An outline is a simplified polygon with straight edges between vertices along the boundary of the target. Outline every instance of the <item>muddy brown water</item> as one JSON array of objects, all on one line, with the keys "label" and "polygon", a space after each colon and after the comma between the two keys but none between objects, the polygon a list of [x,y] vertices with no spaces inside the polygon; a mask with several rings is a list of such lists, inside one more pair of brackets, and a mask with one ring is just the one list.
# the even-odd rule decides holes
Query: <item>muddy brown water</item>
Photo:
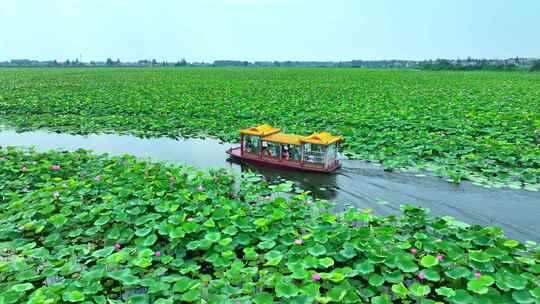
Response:
[{"label": "muddy brown water", "polygon": [[336,201],[340,207],[350,204],[358,208],[372,208],[376,214],[383,215],[400,213],[399,206],[406,203],[429,208],[433,214],[440,216],[449,215],[463,222],[502,227],[508,237],[523,241],[528,240],[540,241],[540,192],[506,189],[489,189],[476,186],[466,182],[456,185],[433,176],[419,177],[409,173],[397,172],[387,172],[377,165],[360,161],[342,159],[342,168],[332,174],[304,173],[243,164],[230,161],[224,151],[233,145],[219,142],[213,139],[183,139],[155,138],[145,139],[127,135],[101,134],[84,136],[52,133],[41,131],[19,133],[9,130],[0,131],[0,146],[33,146],[39,151],[54,149],[66,150],[89,149],[99,153],[118,155],[126,153],[140,157],[180,164],[186,164],[202,168],[219,167],[229,168],[237,173],[251,171],[261,174],[270,180],[284,179],[292,181],[302,189],[311,191],[315,197]]}]

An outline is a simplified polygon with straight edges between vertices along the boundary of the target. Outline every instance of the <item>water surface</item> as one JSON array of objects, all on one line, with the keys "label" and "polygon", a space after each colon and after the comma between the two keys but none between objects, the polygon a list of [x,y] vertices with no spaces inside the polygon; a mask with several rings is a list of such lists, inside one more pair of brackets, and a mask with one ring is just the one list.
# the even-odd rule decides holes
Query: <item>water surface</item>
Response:
[{"label": "water surface", "polygon": [[228,160],[224,151],[233,145],[210,139],[182,139],[156,138],[144,139],[127,135],[101,134],[84,136],[52,133],[41,131],[18,133],[9,130],[0,132],[0,146],[35,146],[38,151],[54,149],[66,150],[89,149],[99,153],[108,153],[115,156],[126,153],[141,157],[181,164],[187,164],[202,168],[219,167],[229,168],[235,172],[255,171],[272,180],[281,178],[293,181],[303,189],[311,191],[317,197],[336,201],[342,206],[349,203],[358,208],[372,208],[376,214],[384,215],[399,212],[399,205],[406,203],[428,208],[436,215],[447,215],[452,216],[464,222],[498,226],[503,228],[508,237],[520,240],[531,240],[540,241],[540,193],[521,190],[481,188],[466,182],[458,185],[449,183],[437,177],[418,177],[412,174],[397,172],[386,172],[376,165],[360,161],[342,160],[343,167],[332,174],[306,173],[282,170],[235,163]]}]

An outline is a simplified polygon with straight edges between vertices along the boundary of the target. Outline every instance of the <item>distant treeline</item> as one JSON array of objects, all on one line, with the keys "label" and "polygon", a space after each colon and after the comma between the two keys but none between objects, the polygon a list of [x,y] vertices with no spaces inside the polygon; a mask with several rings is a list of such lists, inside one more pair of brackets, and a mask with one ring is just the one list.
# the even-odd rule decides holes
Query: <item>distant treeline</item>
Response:
[{"label": "distant treeline", "polygon": [[540,71],[540,60],[536,60],[530,68],[529,70],[531,71],[535,71],[536,72]]},{"label": "distant treeline", "polygon": [[473,64],[453,64],[449,62],[451,61],[445,60],[440,60],[442,61],[437,61],[433,63],[427,63],[422,66],[422,69],[427,70],[450,70],[461,71],[484,70],[517,70],[520,68],[515,64],[488,64],[487,61],[478,62]]},{"label": "distant treeline", "polygon": [[383,68],[406,69],[416,69],[431,70],[435,71],[442,70],[468,71],[473,70],[497,70],[504,71],[521,70],[540,71],[540,59],[532,58],[517,58],[499,59],[442,59],[417,61],[413,60],[368,60],[332,61],[259,61],[223,60],[217,60],[210,63],[206,62],[189,62],[183,59],[173,62],[163,61],[159,61],[155,59],[145,59],[132,62],[125,62],[118,59],[114,60],[110,57],[103,61],[94,61],[84,62],[78,59],[61,61],[53,60],[41,61],[26,59],[13,59],[9,61],[0,62],[0,66],[7,67],[319,67],[338,68],[342,67],[357,68]]},{"label": "distant treeline", "polygon": [[[479,60],[461,61],[453,61],[442,59],[440,59],[435,61],[422,64],[422,69],[427,70],[447,70],[462,71],[485,70],[503,71],[520,70],[524,70],[524,65],[517,62],[499,61],[495,61],[484,59]],[[535,60],[531,65],[529,64],[528,70],[532,71],[536,71],[540,70],[540,60]]]}]

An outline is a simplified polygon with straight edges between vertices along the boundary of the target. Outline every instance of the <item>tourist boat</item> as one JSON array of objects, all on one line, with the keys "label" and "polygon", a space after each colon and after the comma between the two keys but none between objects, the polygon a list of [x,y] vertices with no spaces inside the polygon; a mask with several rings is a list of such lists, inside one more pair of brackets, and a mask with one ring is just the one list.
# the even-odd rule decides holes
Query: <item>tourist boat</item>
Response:
[{"label": "tourist boat", "polygon": [[327,132],[314,133],[308,136],[281,133],[281,129],[265,124],[259,126],[240,130],[240,146],[231,148],[226,152],[234,159],[256,164],[273,166],[298,170],[316,172],[331,172],[339,168],[340,164],[339,160],[337,159],[338,151],[342,137],[332,135]]}]

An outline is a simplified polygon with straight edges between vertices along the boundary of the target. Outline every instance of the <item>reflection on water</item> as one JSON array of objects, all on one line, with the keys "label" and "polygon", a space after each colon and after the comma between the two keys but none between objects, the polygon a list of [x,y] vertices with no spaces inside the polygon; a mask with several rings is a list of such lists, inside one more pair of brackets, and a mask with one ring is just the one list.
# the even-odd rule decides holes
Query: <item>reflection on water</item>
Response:
[{"label": "reflection on water", "polygon": [[0,146],[12,145],[17,146],[34,146],[41,151],[52,149],[75,150],[80,148],[94,150],[95,152],[116,155],[127,153],[140,157],[180,164],[186,164],[202,168],[219,167],[229,168],[237,173],[251,171],[262,174],[268,180],[291,180],[302,189],[310,191],[317,197],[337,201],[342,208],[347,203],[359,208],[372,208],[376,214],[387,214],[399,212],[400,204],[408,203],[428,208],[436,215],[449,215],[469,223],[501,226],[509,237],[524,240],[540,240],[540,226],[538,222],[540,215],[540,193],[505,189],[486,189],[466,183],[455,185],[434,177],[418,177],[406,173],[386,172],[376,165],[359,161],[342,160],[342,168],[331,174],[307,173],[235,163],[227,159],[225,150],[232,146],[210,139],[187,139],[177,140],[165,138],[143,139],[131,136],[103,134],[83,136],[50,133],[41,131],[20,133],[8,130],[0,132]]},{"label": "reflection on water", "polygon": [[327,174],[303,172],[293,171],[260,166],[256,166],[251,164],[239,163],[242,172],[251,171],[263,175],[268,181],[286,181],[286,180],[294,182],[296,186],[305,191],[309,191],[316,197],[329,200],[334,200],[337,196],[336,174]]}]

